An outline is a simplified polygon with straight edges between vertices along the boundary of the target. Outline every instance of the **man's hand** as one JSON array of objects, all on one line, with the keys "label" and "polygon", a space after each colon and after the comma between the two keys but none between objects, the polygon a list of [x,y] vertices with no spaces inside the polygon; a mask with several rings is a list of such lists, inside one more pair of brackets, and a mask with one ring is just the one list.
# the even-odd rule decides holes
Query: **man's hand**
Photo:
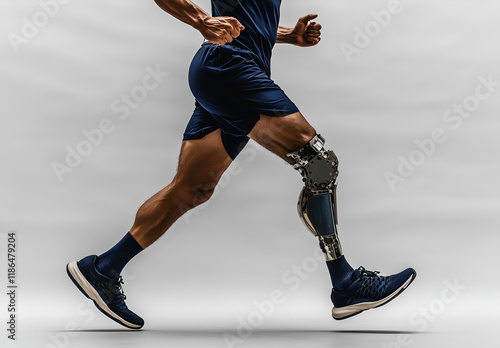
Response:
[{"label": "man's hand", "polygon": [[232,42],[234,38],[239,37],[241,30],[245,29],[238,20],[232,17],[213,17],[208,14],[190,0],[154,0],[158,6],[171,15],[201,32],[204,38],[211,42],[221,45]]},{"label": "man's hand", "polygon": [[309,47],[314,46],[320,42],[321,38],[321,30],[322,26],[320,24],[310,21],[314,19],[319,15],[314,14],[310,14],[299,18],[299,19],[296,25],[293,29],[289,29],[280,27],[278,31],[277,43],[290,43],[302,47]]},{"label": "man's hand", "polygon": [[240,32],[245,29],[243,25],[235,18],[231,17],[213,17],[209,16],[203,20],[202,25],[199,29],[204,38],[209,41],[216,44],[223,45],[231,42],[240,35]]}]

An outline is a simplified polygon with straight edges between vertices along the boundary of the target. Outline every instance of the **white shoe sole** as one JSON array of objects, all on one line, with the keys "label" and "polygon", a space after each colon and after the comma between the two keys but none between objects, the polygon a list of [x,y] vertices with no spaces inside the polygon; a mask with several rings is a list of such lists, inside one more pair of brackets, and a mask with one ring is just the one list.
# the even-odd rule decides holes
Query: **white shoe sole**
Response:
[{"label": "white shoe sole", "polygon": [[360,313],[366,310],[378,307],[390,301],[408,287],[415,277],[415,273],[408,278],[408,280],[395,291],[386,297],[380,300],[371,302],[365,302],[347,306],[336,308],[335,306],[332,310],[332,317],[338,320],[345,319],[352,316]]},{"label": "white shoe sole", "polygon": [[118,322],[127,327],[135,329],[139,329],[143,326],[128,322],[112,311],[102,299],[98,293],[95,289],[86,279],[80,271],[77,264],[77,261],[73,261],[67,265],[67,270],[69,274],[72,278],[79,286],[82,291],[89,299],[93,300],[94,303],[101,311],[112,319]]}]

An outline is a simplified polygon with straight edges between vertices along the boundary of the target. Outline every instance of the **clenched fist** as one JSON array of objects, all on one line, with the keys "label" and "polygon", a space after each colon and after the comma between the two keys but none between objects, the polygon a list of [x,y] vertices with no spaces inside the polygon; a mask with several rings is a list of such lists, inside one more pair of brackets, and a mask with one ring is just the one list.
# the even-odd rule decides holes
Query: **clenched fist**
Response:
[{"label": "clenched fist", "polygon": [[205,39],[213,43],[220,45],[224,45],[231,42],[240,35],[240,32],[245,29],[243,25],[235,18],[231,17],[209,17],[203,21],[203,25],[200,31]]}]

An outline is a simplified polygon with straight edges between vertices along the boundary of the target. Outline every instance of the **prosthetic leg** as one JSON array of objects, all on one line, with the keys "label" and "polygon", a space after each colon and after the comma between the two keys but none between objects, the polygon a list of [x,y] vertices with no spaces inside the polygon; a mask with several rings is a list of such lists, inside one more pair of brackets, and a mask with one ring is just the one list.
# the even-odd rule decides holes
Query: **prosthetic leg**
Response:
[{"label": "prosthetic leg", "polygon": [[334,153],[324,149],[324,138],[317,134],[306,145],[286,155],[295,160],[294,168],[299,171],[302,176],[305,185],[300,194],[298,204],[298,213],[307,228],[319,239],[320,247],[325,254],[333,285],[331,299],[333,303],[332,317],[339,320],[347,318],[369,309],[381,306],[388,302],[405,290],[416,276],[415,270],[409,268],[397,274],[389,276],[379,276],[378,272],[367,271],[363,266],[354,271],[343,257],[342,249],[338,238],[337,229],[336,196],[336,181],[338,174],[338,159]]},{"label": "prosthetic leg", "polygon": [[339,161],[333,151],[328,151],[324,149],[324,139],[321,135],[317,134],[305,145],[297,150],[286,155],[297,162],[292,167],[299,171],[302,176],[305,185],[300,193],[297,207],[299,216],[305,225],[319,240],[320,246],[324,253],[327,261],[338,259],[343,255],[337,231],[336,191]]}]

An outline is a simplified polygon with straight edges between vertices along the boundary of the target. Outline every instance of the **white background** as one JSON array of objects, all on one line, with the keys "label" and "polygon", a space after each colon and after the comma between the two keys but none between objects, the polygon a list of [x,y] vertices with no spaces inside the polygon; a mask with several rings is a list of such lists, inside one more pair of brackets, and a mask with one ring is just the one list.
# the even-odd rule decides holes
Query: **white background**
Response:
[{"label": "white background", "polygon": [[[340,158],[339,196],[340,235],[346,256],[352,264],[392,274],[410,265],[418,271],[417,279],[403,295],[385,307],[342,322],[331,320],[330,286],[325,264],[312,258],[317,242],[296,217],[295,202],[302,183],[298,174],[276,157],[251,142],[225,176],[213,201],[180,220],[158,242],[134,259],[125,269],[127,304],[147,321],[144,332],[134,334],[118,331],[120,327],[100,314],[81,314],[86,302],[65,275],[65,264],[89,254],[100,254],[116,243],[129,229],[139,206],[174,176],[180,141],[194,104],[187,82],[189,62],[203,40],[199,33],[160,10],[153,1],[69,1],[28,41],[15,47],[8,39],[22,34],[23,24],[42,10],[37,1],[4,0],[0,6],[1,53],[0,204],[1,255],[5,255],[5,235],[10,230],[18,233],[19,341],[11,346],[50,347],[58,338],[60,346],[152,346],[162,344],[226,347],[223,336],[228,331],[237,336],[240,318],[247,319],[256,310],[253,302],[267,300],[274,289],[281,291],[284,299],[239,346],[391,346],[469,345],[487,344],[499,322],[498,275],[499,214],[500,88],[480,102],[456,130],[442,117],[450,107],[472,100],[481,75],[500,82],[500,26],[497,0],[455,1],[401,0],[399,10],[348,62],[340,45],[354,45],[355,34],[375,20],[372,11],[387,9],[388,1],[283,1],[281,26],[293,26],[300,15],[318,13],[324,36],[319,46],[308,49],[277,45],[273,58],[273,76]],[[65,163],[68,146],[74,149],[86,138],[81,131],[95,129],[104,118],[110,119],[114,128],[60,183],[52,163]],[[143,83],[149,66],[170,74],[123,120],[110,108],[114,101]],[[389,171],[397,175],[400,162],[419,149],[415,142],[428,138],[439,127],[447,138],[420,161],[411,174],[391,190],[384,175]],[[296,287],[283,280],[296,265],[310,269]],[[466,287],[453,297],[447,289],[447,281]],[[0,313],[6,318],[7,297],[2,295]],[[396,343],[401,333],[411,333],[409,340]],[[209,11],[209,0],[196,2]],[[7,334],[2,325],[2,343]]]}]

